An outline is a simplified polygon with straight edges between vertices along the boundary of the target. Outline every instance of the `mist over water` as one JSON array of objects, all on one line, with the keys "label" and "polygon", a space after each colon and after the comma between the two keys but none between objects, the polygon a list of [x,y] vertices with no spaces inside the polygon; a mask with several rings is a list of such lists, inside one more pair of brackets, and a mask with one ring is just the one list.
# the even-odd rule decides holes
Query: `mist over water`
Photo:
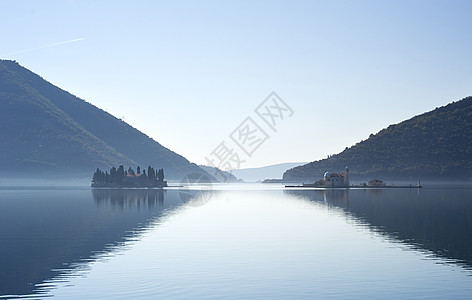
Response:
[{"label": "mist over water", "polygon": [[52,187],[58,189],[66,187],[68,188],[72,187],[79,188],[89,188],[91,183],[90,176],[84,177],[85,176],[79,177],[79,176],[70,178],[66,176],[61,176],[57,178],[53,178],[38,176],[32,177],[16,176],[8,176],[0,177],[0,189],[8,189],[21,187],[22,188],[30,188],[32,187],[40,189],[43,188],[48,188]]},{"label": "mist over water", "polygon": [[[398,190],[345,190],[285,189],[278,185],[228,185],[216,184],[208,201],[198,202],[180,198],[178,189],[33,189],[0,189],[0,263],[2,270],[0,281],[0,298],[30,295],[37,297],[55,296],[59,299],[78,299],[233,298],[312,298],[316,297],[357,298],[469,298],[472,294],[472,241],[470,237],[472,205],[472,188],[430,188]],[[197,192],[184,195],[201,196]]]}]

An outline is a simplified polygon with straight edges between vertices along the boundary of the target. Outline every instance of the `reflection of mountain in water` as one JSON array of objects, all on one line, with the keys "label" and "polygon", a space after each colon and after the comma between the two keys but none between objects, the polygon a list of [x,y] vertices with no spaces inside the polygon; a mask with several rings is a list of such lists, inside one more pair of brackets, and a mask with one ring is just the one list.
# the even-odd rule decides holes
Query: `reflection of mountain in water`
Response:
[{"label": "reflection of mountain in water", "polygon": [[93,260],[96,255],[110,250],[128,239],[138,236],[141,228],[145,228],[154,220],[165,212],[182,204],[174,190],[111,190],[98,190],[84,190],[68,190],[0,191],[0,295],[26,295],[37,291],[36,284],[43,283],[72,270],[81,262]]},{"label": "reflection of mountain in water", "polygon": [[294,190],[286,191],[288,194],[333,206],[341,208],[347,213],[360,220],[367,223],[373,230],[397,239],[408,244],[431,251],[437,255],[465,264],[468,268],[472,268],[472,236],[469,232],[472,228],[472,189],[443,189],[406,190]]}]

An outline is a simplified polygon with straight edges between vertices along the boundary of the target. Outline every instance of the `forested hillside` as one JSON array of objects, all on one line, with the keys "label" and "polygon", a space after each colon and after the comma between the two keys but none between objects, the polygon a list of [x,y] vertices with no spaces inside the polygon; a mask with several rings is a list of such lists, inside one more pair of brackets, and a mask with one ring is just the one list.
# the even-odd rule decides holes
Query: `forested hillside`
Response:
[{"label": "forested hillside", "polygon": [[13,61],[0,60],[0,175],[5,176],[42,174],[42,176],[60,174],[69,177],[91,175],[96,168],[107,168],[118,165],[146,167],[150,165],[165,169],[168,179],[179,179],[189,173],[196,172],[203,172],[200,168],[183,157],[164,147],[154,140],[121,120],[85,101],[76,97],[46,81],[42,78]]},{"label": "forested hillside", "polygon": [[405,121],[388,127],[338,154],[328,158],[290,169],[284,173],[284,181],[313,181],[322,177],[324,171],[342,171],[347,165],[351,171],[351,178],[362,180],[375,177],[398,180],[407,179],[450,179],[454,180],[461,179],[468,180],[472,178],[472,97],[468,97],[461,100],[436,109]]}]

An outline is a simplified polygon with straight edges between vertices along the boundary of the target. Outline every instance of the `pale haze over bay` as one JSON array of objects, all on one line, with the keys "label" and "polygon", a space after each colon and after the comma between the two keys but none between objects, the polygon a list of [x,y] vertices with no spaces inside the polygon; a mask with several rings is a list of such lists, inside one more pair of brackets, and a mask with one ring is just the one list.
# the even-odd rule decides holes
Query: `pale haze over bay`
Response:
[{"label": "pale haze over bay", "polygon": [[470,37],[472,1],[305,1],[177,1],[1,1],[2,23],[0,30],[0,58],[14,60],[58,86],[124,120],[168,148],[199,164],[206,164],[205,158],[223,141],[230,141],[229,136],[245,118],[252,117],[259,122],[254,110],[273,90],[293,109],[293,115],[280,122],[276,132],[266,129],[270,137],[240,167],[246,168],[293,161],[313,161],[337,153],[387,126],[471,95],[472,43]]},{"label": "pale haze over bay", "polygon": [[472,1],[399,0],[245,1],[4,0],[0,2],[1,19],[0,34],[0,299],[209,299],[472,299],[472,34]]}]

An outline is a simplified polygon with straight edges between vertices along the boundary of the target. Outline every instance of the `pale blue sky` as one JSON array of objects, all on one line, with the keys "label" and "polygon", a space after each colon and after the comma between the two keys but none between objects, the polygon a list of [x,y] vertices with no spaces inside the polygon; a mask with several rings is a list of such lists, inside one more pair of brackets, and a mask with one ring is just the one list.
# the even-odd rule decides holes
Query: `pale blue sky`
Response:
[{"label": "pale blue sky", "polygon": [[[472,1],[145,1],[0,1],[2,16],[0,30],[0,56],[5,59],[13,59],[51,82],[126,121],[167,147],[197,163],[204,163],[206,157],[223,141],[238,151],[228,136],[248,116],[256,118],[254,110],[272,91],[276,91],[294,111],[293,116],[280,123],[278,132],[269,132],[270,138],[249,158],[240,153],[246,161],[241,168],[293,161],[312,161],[337,153],[387,126],[472,94]],[[44,46],[77,39],[81,40],[40,48]]]}]

